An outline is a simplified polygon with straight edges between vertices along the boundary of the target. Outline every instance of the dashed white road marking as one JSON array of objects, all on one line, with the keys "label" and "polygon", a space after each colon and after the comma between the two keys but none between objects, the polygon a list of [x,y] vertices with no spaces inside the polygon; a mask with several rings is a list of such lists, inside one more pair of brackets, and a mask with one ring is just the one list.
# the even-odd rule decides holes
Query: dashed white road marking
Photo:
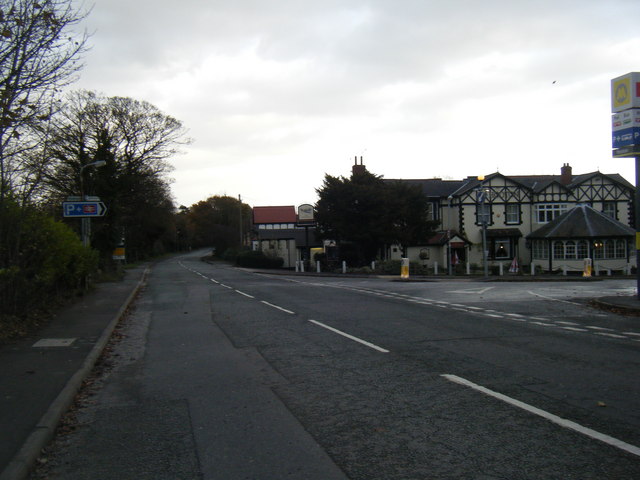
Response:
[{"label": "dashed white road marking", "polygon": [[592,330],[607,331],[615,331],[612,329],[603,327],[587,325],[584,327]]},{"label": "dashed white road marking", "polygon": [[295,312],[291,311],[279,306],[268,302],[263,300],[261,300],[261,303],[289,314],[295,314]]},{"label": "dashed white road marking", "polygon": [[[640,342],[639,338],[632,337],[640,337],[640,333],[634,332],[618,332],[613,329],[591,325],[585,326],[579,323],[545,318],[514,313],[500,312],[495,310],[432,299],[421,298],[405,294],[382,291],[369,288],[360,288],[339,284],[333,285],[304,282],[292,279],[286,279],[292,282],[308,285],[339,288],[352,291],[375,295],[380,297],[398,299],[417,304],[435,306],[465,313],[475,313],[487,317],[561,329],[565,331],[598,334],[603,337],[632,340]],[[209,277],[195,270],[187,268],[179,262],[183,268],[227,289],[232,289],[245,297],[254,299],[255,297]],[[529,294],[542,298],[582,306],[580,303],[557,299],[529,291]],[[457,293],[483,293],[495,287],[455,291]],[[260,302],[289,314],[295,314],[295,312],[265,301]],[[605,332],[613,332],[608,334]]]},{"label": "dashed white road marking", "polygon": [[485,293],[490,290],[496,288],[492,286],[492,287],[479,288],[473,289],[460,290],[450,291],[447,293],[453,293],[472,294],[476,294],[480,295]]},{"label": "dashed white road marking", "polygon": [[251,295],[236,289],[235,291],[240,294],[246,297],[254,299],[255,297]]},{"label": "dashed white road marking", "polygon": [[309,319],[309,322],[331,331],[349,339],[364,345],[382,353],[389,353],[389,350],[387,350],[374,344],[359,338],[337,329],[315,320]]},{"label": "dashed white road marking", "polygon": [[521,409],[541,417],[555,424],[579,433],[640,457],[640,448],[605,434],[596,431],[538,408],[482,386],[455,375],[443,374],[441,376],[452,382],[468,387]]},{"label": "dashed white road marking", "polygon": [[566,330],[580,332],[589,332],[589,330],[575,327],[563,326],[562,326],[559,328]]},{"label": "dashed white road marking", "polygon": [[559,299],[539,294],[532,291],[530,291],[526,292],[532,295],[548,300],[576,305],[581,305],[580,303],[567,300]]},{"label": "dashed white road marking", "polygon": [[601,332],[595,332],[596,335],[604,336],[612,338],[623,339],[627,339],[628,337],[621,335],[611,333]]}]

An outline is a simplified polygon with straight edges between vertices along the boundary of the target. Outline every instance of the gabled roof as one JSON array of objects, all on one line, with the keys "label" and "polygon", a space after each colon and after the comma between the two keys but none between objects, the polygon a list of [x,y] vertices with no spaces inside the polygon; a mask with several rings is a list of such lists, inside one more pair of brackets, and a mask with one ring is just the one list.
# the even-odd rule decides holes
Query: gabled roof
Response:
[{"label": "gabled roof", "polygon": [[630,237],[635,236],[635,231],[629,227],[614,219],[586,205],[581,205],[575,207],[527,236],[528,239],[552,239],[597,238]]},{"label": "gabled roof", "polygon": [[427,245],[440,246],[446,245],[448,241],[461,241],[467,244],[471,244],[471,242],[462,234],[454,230],[446,231],[442,230],[437,232],[431,237],[427,240]]},{"label": "gabled roof", "polygon": [[288,223],[293,223],[297,222],[297,216],[294,206],[263,206],[261,207],[253,207],[253,220],[254,224]]},{"label": "gabled roof", "polygon": [[421,187],[424,195],[428,197],[447,197],[457,191],[467,180],[445,180],[438,178],[434,178],[432,179],[383,179],[387,182],[399,182],[410,185],[417,185]]}]

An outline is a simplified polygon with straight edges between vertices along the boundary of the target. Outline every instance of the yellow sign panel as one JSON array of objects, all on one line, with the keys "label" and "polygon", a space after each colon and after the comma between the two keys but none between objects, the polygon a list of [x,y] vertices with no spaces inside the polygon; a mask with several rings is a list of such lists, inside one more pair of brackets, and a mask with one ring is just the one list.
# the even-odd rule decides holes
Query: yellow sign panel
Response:
[{"label": "yellow sign panel", "polygon": [[632,108],[640,108],[640,73],[633,72],[616,78],[611,81],[611,98],[612,112],[616,113],[622,111]]}]

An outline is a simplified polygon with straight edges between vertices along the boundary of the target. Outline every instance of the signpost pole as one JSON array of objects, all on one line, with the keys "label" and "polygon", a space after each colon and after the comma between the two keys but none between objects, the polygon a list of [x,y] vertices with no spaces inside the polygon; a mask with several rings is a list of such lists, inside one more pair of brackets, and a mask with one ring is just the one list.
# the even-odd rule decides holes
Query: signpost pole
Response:
[{"label": "signpost pole", "polygon": [[640,156],[635,156],[636,180],[636,184],[634,204],[635,230],[636,230],[635,246],[636,252],[636,266],[637,288],[637,299],[640,300],[640,232]]}]

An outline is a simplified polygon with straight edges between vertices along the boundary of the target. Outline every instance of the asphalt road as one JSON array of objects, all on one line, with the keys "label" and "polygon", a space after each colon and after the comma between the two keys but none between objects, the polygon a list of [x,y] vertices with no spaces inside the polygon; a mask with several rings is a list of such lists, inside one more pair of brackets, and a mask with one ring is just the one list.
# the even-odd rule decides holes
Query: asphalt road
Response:
[{"label": "asphalt road", "polygon": [[635,284],[630,280],[548,283],[492,283],[461,281],[406,283],[380,279],[326,278],[267,275],[201,262],[193,255],[158,263],[123,332],[126,336],[113,350],[114,369],[79,414],[76,432],[58,439],[48,463],[48,478],[225,479],[621,479],[640,478],[640,326],[637,319],[597,311],[585,304],[590,297],[632,292]]}]

